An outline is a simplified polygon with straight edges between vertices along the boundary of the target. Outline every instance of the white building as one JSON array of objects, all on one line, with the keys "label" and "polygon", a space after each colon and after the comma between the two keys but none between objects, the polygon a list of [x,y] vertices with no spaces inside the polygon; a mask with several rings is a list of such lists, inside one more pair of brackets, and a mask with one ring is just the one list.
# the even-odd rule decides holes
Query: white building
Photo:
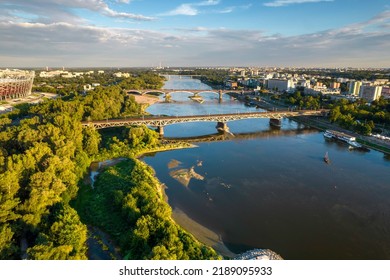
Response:
[{"label": "white building", "polygon": [[291,91],[295,89],[295,85],[292,80],[282,79],[269,79],[268,81],[267,88],[273,90],[279,91],[280,92],[287,91]]},{"label": "white building", "polygon": [[128,73],[117,72],[113,74],[115,77],[119,78],[123,77],[127,78],[130,77],[130,74]]},{"label": "white building", "polygon": [[349,85],[349,94],[351,95],[358,96],[360,92],[360,89],[362,85],[362,82],[358,81],[351,81]]},{"label": "white building", "polygon": [[67,71],[60,70],[56,70],[54,71],[41,71],[39,75],[40,77],[49,78],[55,77],[57,76],[69,74],[69,72]]},{"label": "white building", "polygon": [[341,92],[340,88],[328,88],[326,89],[321,91],[322,94],[331,95],[337,95],[341,94]]},{"label": "white building", "polygon": [[369,102],[371,102],[380,98],[382,91],[382,87],[380,86],[368,86],[364,85],[360,87],[359,97],[362,98],[366,99]]}]

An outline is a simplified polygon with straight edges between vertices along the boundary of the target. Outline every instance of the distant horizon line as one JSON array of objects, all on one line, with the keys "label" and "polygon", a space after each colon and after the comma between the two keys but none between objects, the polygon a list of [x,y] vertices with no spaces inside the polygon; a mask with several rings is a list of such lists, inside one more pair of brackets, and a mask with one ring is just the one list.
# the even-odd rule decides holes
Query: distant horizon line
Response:
[{"label": "distant horizon line", "polygon": [[244,66],[236,65],[234,66],[167,66],[161,68],[157,66],[69,66],[71,67],[63,66],[27,66],[23,67],[7,66],[0,66],[0,69],[37,69],[37,70],[49,68],[49,70],[72,69],[120,69],[153,69],[158,70],[183,68],[184,69],[204,69],[208,68],[212,69],[223,68],[255,68],[264,69],[268,68],[285,69],[347,69],[361,69],[384,70],[390,70],[390,66],[388,67],[376,67],[372,66],[368,67],[360,66],[361,67],[343,66],[335,66],[331,67],[319,66],[261,66]]}]

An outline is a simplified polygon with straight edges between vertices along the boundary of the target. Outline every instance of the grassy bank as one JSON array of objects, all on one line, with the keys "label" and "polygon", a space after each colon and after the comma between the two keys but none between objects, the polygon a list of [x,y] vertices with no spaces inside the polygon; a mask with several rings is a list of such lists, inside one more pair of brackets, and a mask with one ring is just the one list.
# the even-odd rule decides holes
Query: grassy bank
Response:
[{"label": "grassy bank", "polygon": [[390,149],[386,147],[378,145],[362,139],[357,139],[358,142],[369,148],[375,149],[376,150],[390,155]]}]

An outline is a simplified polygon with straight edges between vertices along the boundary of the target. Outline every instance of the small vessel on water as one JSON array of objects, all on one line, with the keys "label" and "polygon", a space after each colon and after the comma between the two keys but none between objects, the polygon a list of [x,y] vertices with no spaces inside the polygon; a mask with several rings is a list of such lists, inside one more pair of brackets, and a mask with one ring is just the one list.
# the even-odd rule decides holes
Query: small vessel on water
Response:
[{"label": "small vessel on water", "polygon": [[324,158],[324,162],[328,164],[330,163],[330,158],[329,160],[328,152],[326,152]]}]

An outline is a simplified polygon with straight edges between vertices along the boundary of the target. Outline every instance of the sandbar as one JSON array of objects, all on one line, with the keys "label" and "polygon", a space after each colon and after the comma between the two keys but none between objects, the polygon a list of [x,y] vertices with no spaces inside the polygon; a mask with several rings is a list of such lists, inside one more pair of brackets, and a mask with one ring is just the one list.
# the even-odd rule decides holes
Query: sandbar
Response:
[{"label": "sandbar", "polygon": [[200,242],[211,247],[220,254],[225,257],[232,258],[237,256],[227,248],[218,234],[209,229],[195,221],[188,216],[181,210],[179,208],[175,208],[172,213],[172,217],[174,221],[195,237]]}]

